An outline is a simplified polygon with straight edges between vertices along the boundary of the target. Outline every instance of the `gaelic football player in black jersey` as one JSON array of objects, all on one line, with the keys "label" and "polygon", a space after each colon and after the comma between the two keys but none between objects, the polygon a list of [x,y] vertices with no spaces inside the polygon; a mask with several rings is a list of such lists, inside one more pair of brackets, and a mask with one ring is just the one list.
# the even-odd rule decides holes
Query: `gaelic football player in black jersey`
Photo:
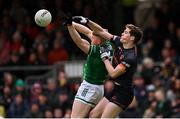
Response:
[{"label": "gaelic football player in black jersey", "polygon": [[109,51],[102,47],[100,51],[101,53],[101,57],[111,78],[109,79],[114,81],[114,88],[109,94],[104,96],[104,97],[98,104],[91,112],[90,117],[94,117],[111,118],[116,117],[118,114],[124,110],[130,105],[132,101],[134,96],[132,83],[133,75],[136,70],[137,64],[137,53],[136,46],[142,38],[143,34],[142,30],[138,27],[135,26],[131,24],[127,24],[125,27],[124,32],[120,35],[122,36],[116,36],[109,33],[100,26],[97,24],[88,19],[81,16],[79,16],[75,17],[75,21],[76,20],[83,24],[87,24],[97,35],[99,35],[105,39],[110,40],[114,44],[116,48],[114,54],[113,60],[111,65],[110,59],[108,54]]}]

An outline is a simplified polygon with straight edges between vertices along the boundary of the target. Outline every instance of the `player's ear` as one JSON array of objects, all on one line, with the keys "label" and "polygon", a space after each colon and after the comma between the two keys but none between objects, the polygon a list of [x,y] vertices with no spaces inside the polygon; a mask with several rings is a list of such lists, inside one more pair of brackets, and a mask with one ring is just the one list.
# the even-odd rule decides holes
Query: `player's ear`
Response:
[{"label": "player's ear", "polygon": [[131,41],[135,40],[135,37],[134,36],[130,36],[130,40],[133,40]]}]

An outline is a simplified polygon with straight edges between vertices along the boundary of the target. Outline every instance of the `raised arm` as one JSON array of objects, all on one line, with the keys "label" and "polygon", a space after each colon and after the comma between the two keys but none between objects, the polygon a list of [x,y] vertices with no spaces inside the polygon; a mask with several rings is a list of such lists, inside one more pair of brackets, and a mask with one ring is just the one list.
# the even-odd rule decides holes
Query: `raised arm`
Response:
[{"label": "raised arm", "polygon": [[115,78],[121,75],[126,72],[126,67],[122,65],[119,65],[114,68],[109,60],[104,60],[104,63],[107,70],[109,74],[112,78]]},{"label": "raised arm", "polygon": [[96,23],[92,21],[87,18],[80,16],[74,16],[73,19],[73,21],[80,23],[85,25],[86,23],[91,29],[91,31],[92,29],[94,33],[107,40],[108,40],[112,39],[113,35],[108,32],[106,31],[108,30],[103,29],[101,26]]},{"label": "raised arm", "polygon": [[76,30],[81,33],[85,35],[90,39],[92,39],[92,31],[87,27],[83,25],[73,22],[73,24]]},{"label": "raised arm", "polygon": [[108,40],[112,39],[113,35],[111,34],[106,30],[101,27],[101,26],[94,22],[90,20],[89,21],[87,24],[94,32],[96,34],[102,37],[107,40]]},{"label": "raised arm", "polygon": [[68,25],[67,27],[71,37],[76,45],[85,53],[88,54],[90,47],[90,46],[89,42],[81,38],[81,37],[74,27],[74,25]]},{"label": "raised arm", "polygon": [[118,65],[114,68],[112,65],[112,61],[111,54],[110,56],[111,50],[108,48],[110,47],[100,46],[100,50],[101,58],[104,63],[107,70],[109,74],[112,78],[115,78],[126,72],[126,68],[124,64],[120,64]]}]

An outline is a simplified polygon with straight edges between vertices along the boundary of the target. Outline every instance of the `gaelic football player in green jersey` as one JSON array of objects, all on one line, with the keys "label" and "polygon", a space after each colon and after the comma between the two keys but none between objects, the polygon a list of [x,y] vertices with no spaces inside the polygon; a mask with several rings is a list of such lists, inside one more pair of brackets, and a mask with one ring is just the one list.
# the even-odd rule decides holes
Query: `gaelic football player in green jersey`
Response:
[{"label": "gaelic football player in green jersey", "polygon": [[[77,23],[73,22],[71,18],[70,18],[65,21],[65,24],[67,27],[71,37],[76,45],[85,53],[87,54],[87,60],[84,66],[83,71],[83,81],[80,86],[77,93],[73,104],[71,117],[74,118],[81,118],[88,117],[91,110],[101,99],[104,95],[104,88],[103,84],[106,78],[107,74],[107,72],[104,64],[100,56],[100,46],[106,47],[107,50],[108,48],[110,60],[112,59],[113,55],[113,50],[111,45],[109,41],[105,42],[101,41],[100,37],[97,36],[93,34],[93,31],[92,31],[87,27]],[[82,39],[78,32],[79,32],[87,36],[91,41],[91,43],[84,39]]]}]

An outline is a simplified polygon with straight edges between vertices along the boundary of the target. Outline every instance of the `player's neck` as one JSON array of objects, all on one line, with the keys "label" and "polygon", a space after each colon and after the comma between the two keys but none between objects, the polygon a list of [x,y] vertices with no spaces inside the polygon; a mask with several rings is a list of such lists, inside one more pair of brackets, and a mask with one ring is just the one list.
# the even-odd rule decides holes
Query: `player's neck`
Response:
[{"label": "player's neck", "polygon": [[129,43],[125,44],[124,42],[123,47],[125,49],[130,49],[134,47],[136,45]]}]

